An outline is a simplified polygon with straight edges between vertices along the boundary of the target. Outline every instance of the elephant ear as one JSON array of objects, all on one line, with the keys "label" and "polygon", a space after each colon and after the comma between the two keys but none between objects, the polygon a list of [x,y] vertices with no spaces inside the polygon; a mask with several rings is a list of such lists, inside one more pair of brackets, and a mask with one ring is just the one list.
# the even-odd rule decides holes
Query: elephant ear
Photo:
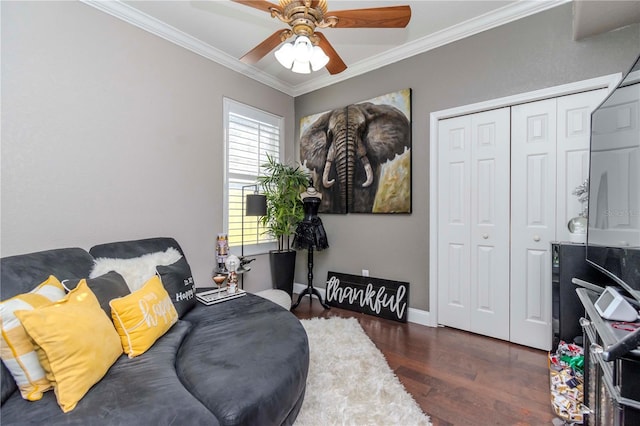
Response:
[{"label": "elephant ear", "polygon": [[367,102],[358,105],[366,117],[367,126],[364,130],[362,138],[365,142],[369,159],[376,159],[378,163],[393,159],[396,154],[402,154],[406,148],[411,148],[411,138],[410,136],[411,128],[409,120],[400,110],[390,105],[379,105]]},{"label": "elephant ear", "polygon": [[307,168],[321,172],[325,164],[327,155],[328,149],[332,141],[328,127],[332,111],[322,115],[305,130],[300,139],[300,160]]}]

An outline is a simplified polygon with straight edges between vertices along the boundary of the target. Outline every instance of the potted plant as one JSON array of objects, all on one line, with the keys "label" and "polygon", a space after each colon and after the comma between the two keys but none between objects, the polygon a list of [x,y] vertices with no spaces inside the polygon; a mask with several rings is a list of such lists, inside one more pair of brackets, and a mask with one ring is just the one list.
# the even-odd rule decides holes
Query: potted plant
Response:
[{"label": "potted plant", "polygon": [[292,297],[295,265],[296,251],[291,249],[291,237],[295,234],[296,226],[304,218],[303,204],[299,197],[300,193],[304,191],[309,184],[309,175],[301,168],[279,163],[268,155],[268,162],[262,165],[265,174],[258,177],[258,182],[261,186],[267,202],[267,214],[260,219],[262,223],[270,234],[277,240],[278,246],[277,250],[270,251],[270,263],[272,280],[274,287],[285,291]]}]

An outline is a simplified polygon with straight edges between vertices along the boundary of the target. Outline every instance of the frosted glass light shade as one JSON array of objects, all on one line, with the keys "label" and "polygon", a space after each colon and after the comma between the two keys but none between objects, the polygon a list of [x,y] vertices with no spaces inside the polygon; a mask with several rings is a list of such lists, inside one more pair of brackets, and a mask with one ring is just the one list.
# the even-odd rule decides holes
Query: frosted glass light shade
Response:
[{"label": "frosted glass light shade", "polygon": [[294,44],[295,56],[295,60],[303,62],[308,62],[312,56],[313,50],[313,46],[309,38],[305,36],[298,36]]},{"label": "frosted glass light shade", "polygon": [[319,46],[314,46],[312,54],[310,60],[312,71],[316,71],[326,66],[329,61],[329,58]]},{"label": "frosted glass light shade", "polygon": [[275,56],[279,63],[286,68],[290,69],[293,63],[294,59],[294,51],[293,44],[289,43],[285,43],[275,52]]},{"label": "frosted glass light shade", "polygon": [[294,60],[293,65],[291,69],[293,72],[303,74],[309,74],[311,71],[310,65],[308,61],[302,61]]}]

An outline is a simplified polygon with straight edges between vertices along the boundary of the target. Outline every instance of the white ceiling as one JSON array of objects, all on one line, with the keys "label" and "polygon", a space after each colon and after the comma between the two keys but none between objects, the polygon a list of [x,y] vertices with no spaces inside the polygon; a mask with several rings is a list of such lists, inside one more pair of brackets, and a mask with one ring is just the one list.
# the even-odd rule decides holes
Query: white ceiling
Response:
[{"label": "white ceiling", "polygon": [[263,11],[226,0],[202,1],[106,1],[84,0],[85,3],[133,24],[290,95],[297,96],[369,71],[477,33],[562,4],[569,0],[519,1],[479,1],[475,0],[437,1],[426,0],[398,1],[356,1],[328,0],[329,10],[353,9],[407,4],[411,6],[412,16],[408,27],[401,29],[345,29],[327,28],[322,31],[347,65],[347,70],[332,77],[325,69],[306,75],[296,74],[282,67],[271,53],[252,66],[239,62],[239,58],[278,29],[287,26]]},{"label": "white ceiling", "polygon": [[640,1],[626,1],[612,1],[607,3],[607,7],[602,7],[601,3],[593,1],[579,1],[574,3],[573,14],[573,35],[575,40],[578,40],[635,23],[640,22]]}]

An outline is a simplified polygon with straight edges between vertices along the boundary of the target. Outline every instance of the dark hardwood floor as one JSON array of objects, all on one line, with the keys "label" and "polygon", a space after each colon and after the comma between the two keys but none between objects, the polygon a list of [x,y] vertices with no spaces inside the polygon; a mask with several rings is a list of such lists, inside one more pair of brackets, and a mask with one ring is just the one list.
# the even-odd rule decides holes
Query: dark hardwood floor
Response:
[{"label": "dark hardwood floor", "polygon": [[434,426],[451,425],[550,425],[555,416],[550,406],[549,378],[546,352],[446,327],[433,328],[412,323],[404,324],[346,310],[335,308],[324,310],[315,298],[310,308],[307,296],[293,312],[300,320],[315,317],[355,317],[370,338],[381,351],[400,380],[431,420]]}]

